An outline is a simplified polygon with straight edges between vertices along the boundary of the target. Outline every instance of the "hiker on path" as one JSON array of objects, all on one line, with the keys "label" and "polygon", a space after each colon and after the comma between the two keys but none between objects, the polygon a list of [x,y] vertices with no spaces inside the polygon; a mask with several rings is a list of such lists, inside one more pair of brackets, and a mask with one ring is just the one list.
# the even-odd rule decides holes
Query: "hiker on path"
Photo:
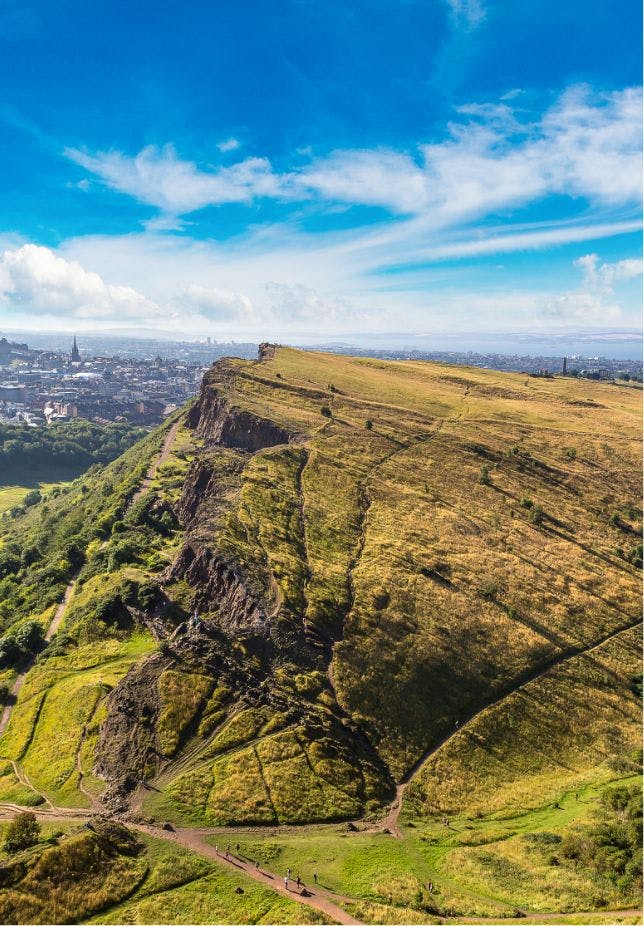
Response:
[{"label": "hiker on path", "polygon": [[317,873],[314,873],[313,876],[314,882],[317,886],[317,882],[318,878]]},{"label": "hiker on path", "polygon": [[236,844],[236,852],[238,856],[240,852],[240,844],[238,841]]},{"label": "hiker on path", "polygon": [[300,888],[301,882],[302,884],[301,879],[299,875],[296,880],[297,887]]},{"label": "hiker on path", "polygon": [[291,870],[290,866],[287,870],[286,875],[287,873],[287,878],[290,878],[291,874]]},{"label": "hiker on path", "polygon": [[256,870],[259,870],[260,866],[260,864],[258,860],[255,862],[255,866]]},{"label": "hiker on path", "polygon": [[284,879],[285,890],[289,891],[288,890],[288,884],[289,880],[288,876],[285,876]]},{"label": "hiker on path", "polygon": [[218,844],[215,844],[215,850],[217,857],[219,854],[219,849]]}]

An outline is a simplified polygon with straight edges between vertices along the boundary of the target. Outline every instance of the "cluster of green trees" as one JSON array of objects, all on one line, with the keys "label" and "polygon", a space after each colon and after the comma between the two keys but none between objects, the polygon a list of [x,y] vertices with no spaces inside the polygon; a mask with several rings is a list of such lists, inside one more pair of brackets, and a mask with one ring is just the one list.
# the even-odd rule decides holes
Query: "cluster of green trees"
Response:
[{"label": "cluster of green trees", "polygon": [[589,870],[597,882],[606,881],[618,888],[625,898],[640,898],[642,889],[642,791],[639,785],[621,785],[605,791],[600,799],[601,819],[589,826],[580,827],[563,836],[553,833],[542,832],[528,835],[527,839],[548,854],[550,864]]},{"label": "cluster of green trees", "polygon": [[635,892],[640,895],[642,887],[642,792],[639,785],[616,787],[603,793],[601,803],[606,812],[606,819],[585,831],[567,835],[562,841],[559,852],[560,858],[569,863],[591,869],[599,878],[604,877],[616,885],[625,896]]},{"label": "cluster of green trees", "polygon": [[125,422],[101,425],[82,419],[76,419],[69,422],[58,422],[46,428],[32,428],[22,424],[0,423],[0,467],[26,467],[44,465],[50,466],[55,465],[83,468],[94,463],[107,463],[113,460],[145,435],[146,430]]},{"label": "cluster of green trees", "polygon": [[42,646],[43,642],[42,626],[32,619],[23,623],[15,630],[0,637],[0,669],[15,665],[23,660],[36,654]]}]

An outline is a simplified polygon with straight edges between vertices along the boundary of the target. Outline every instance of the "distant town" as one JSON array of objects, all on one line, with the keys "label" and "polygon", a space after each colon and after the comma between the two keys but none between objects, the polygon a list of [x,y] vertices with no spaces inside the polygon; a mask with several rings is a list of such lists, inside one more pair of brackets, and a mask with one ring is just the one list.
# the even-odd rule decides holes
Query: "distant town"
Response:
[{"label": "distant town", "polygon": [[641,360],[614,359],[598,356],[587,356],[575,355],[554,357],[550,356],[448,351],[429,351],[409,349],[389,350],[385,349],[369,350],[357,348],[328,346],[321,349],[337,353],[391,360],[423,360],[511,372],[522,372],[532,375],[545,376],[560,375],[608,381],[615,380],[642,382],[643,365]]},{"label": "distant town", "polygon": [[207,341],[198,345],[184,345],[179,355],[173,350],[174,356],[150,355],[149,346],[144,353],[134,341],[134,356],[125,356],[121,353],[91,354],[75,337],[70,341],[69,350],[31,348],[28,344],[11,341],[3,337],[0,341],[0,420],[36,427],[59,421],[84,418],[100,424],[124,421],[141,425],[155,425],[197,392],[204,373],[215,359],[223,355],[257,356],[257,345],[218,344]]},{"label": "distant town", "polygon": [[[89,337],[87,345],[75,337],[69,338],[65,350],[63,336],[54,335],[48,347],[36,347],[4,337],[0,338],[0,420],[38,427],[54,422],[82,418],[101,423],[125,421],[141,425],[156,425],[198,391],[204,373],[215,360],[223,356],[256,358],[258,345],[253,343],[221,342],[208,338],[201,341],[185,342]],[[592,379],[642,382],[642,361],[577,356],[553,357],[471,352],[404,350],[372,350],[330,345],[318,348],[338,353],[396,360],[428,360],[543,376],[562,375]],[[36,341],[42,343],[45,335],[36,335]]]}]

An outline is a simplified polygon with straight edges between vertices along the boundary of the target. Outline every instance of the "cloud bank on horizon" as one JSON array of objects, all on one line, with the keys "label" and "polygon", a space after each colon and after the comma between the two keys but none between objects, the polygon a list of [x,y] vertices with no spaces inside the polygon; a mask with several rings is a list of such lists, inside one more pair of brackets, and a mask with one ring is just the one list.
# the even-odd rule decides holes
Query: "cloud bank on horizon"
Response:
[{"label": "cloud bank on horizon", "polygon": [[[180,50],[139,89],[139,66],[130,48],[120,48],[115,61],[103,47],[105,69],[121,64],[138,93],[134,114],[123,109],[107,74],[93,80],[85,111],[102,101],[108,117],[83,127],[72,117],[85,96],[67,73],[55,71],[52,89],[65,104],[55,126],[25,88],[18,108],[0,109],[0,119],[14,140],[1,155],[8,192],[0,237],[0,327],[150,328],[178,333],[249,337],[320,336],[396,331],[575,328],[635,329],[640,325],[642,93],[627,56],[606,60],[606,22],[628,49],[614,5],[577,42],[584,62],[558,60],[559,42],[550,32],[550,60],[535,43],[520,59],[514,49],[524,30],[547,16],[551,26],[570,13],[545,2],[521,22],[508,4],[485,5],[479,0],[447,0],[439,10],[413,3],[373,2],[393,23],[379,35],[381,57],[368,37],[356,38],[355,27],[373,25],[359,2],[329,5],[319,52],[330,68],[292,51],[307,29],[321,25],[307,4],[287,3],[292,17],[281,22],[294,44],[273,58],[292,78],[272,94],[268,78],[264,104],[247,102],[263,74],[261,62],[238,76],[212,57],[192,62],[194,73],[185,78]],[[0,40],[15,57],[24,43],[38,44],[55,28],[63,44],[96,22],[49,23],[47,7],[36,2],[27,35],[8,35],[0,14]],[[227,50],[248,39],[228,2],[222,2]],[[391,97],[364,69],[383,66],[383,53],[398,91]],[[203,81],[216,76],[221,81],[219,106],[204,92]],[[191,92],[208,114],[186,124]],[[337,57],[350,32],[356,61]],[[416,29],[432,30],[427,46],[414,46]],[[169,38],[161,21],[151,43]],[[262,35],[268,21],[259,17],[254,28]],[[351,91],[353,106],[346,107],[341,90]],[[603,50],[604,59],[589,56],[594,45]],[[259,15],[269,13],[260,2],[251,4]],[[437,104],[437,83],[445,92]]]}]

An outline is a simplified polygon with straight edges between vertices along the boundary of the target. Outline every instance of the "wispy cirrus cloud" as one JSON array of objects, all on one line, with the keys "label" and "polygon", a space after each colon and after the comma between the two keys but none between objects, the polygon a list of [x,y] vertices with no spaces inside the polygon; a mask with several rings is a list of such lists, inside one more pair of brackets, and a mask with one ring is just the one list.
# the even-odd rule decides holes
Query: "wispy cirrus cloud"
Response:
[{"label": "wispy cirrus cloud", "polygon": [[227,167],[222,167],[215,171],[200,170],[194,162],[180,159],[173,146],[169,144],[161,148],[149,145],[133,158],[115,150],[92,155],[76,149],[65,149],[65,155],[102,180],[106,185],[119,192],[127,194],[141,202],[155,207],[170,215],[185,215],[209,205],[220,205],[232,203],[248,203],[257,197],[268,196],[275,197],[280,195],[280,180],[274,174],[268,160],[264,158],[249,158]]},{"label": "wispy cirrus cloud", "polygon": [[608,206],[638,202],[641,196],[642,93],[640,87],[598,95],[585,86],[573,87],[539,118],[526,121],[507,104],[461,106],[443,141],[419,144],[412,152],[384,148],[337,150],[291,170],[277,172],[266,157],[248,157],[231,165],[205,169],[179,156],[173,146],[147,147],[133,157],[118,151],[90,153],[67,148],[66,155],[111,188],[157,208],[166,216],[184,216],[208,206],[251,202],[263,198],[295,203],[314,201],[380,207],[400,216],[432,216],[436,224],[452,224],[556,195],[579,198]]}]

